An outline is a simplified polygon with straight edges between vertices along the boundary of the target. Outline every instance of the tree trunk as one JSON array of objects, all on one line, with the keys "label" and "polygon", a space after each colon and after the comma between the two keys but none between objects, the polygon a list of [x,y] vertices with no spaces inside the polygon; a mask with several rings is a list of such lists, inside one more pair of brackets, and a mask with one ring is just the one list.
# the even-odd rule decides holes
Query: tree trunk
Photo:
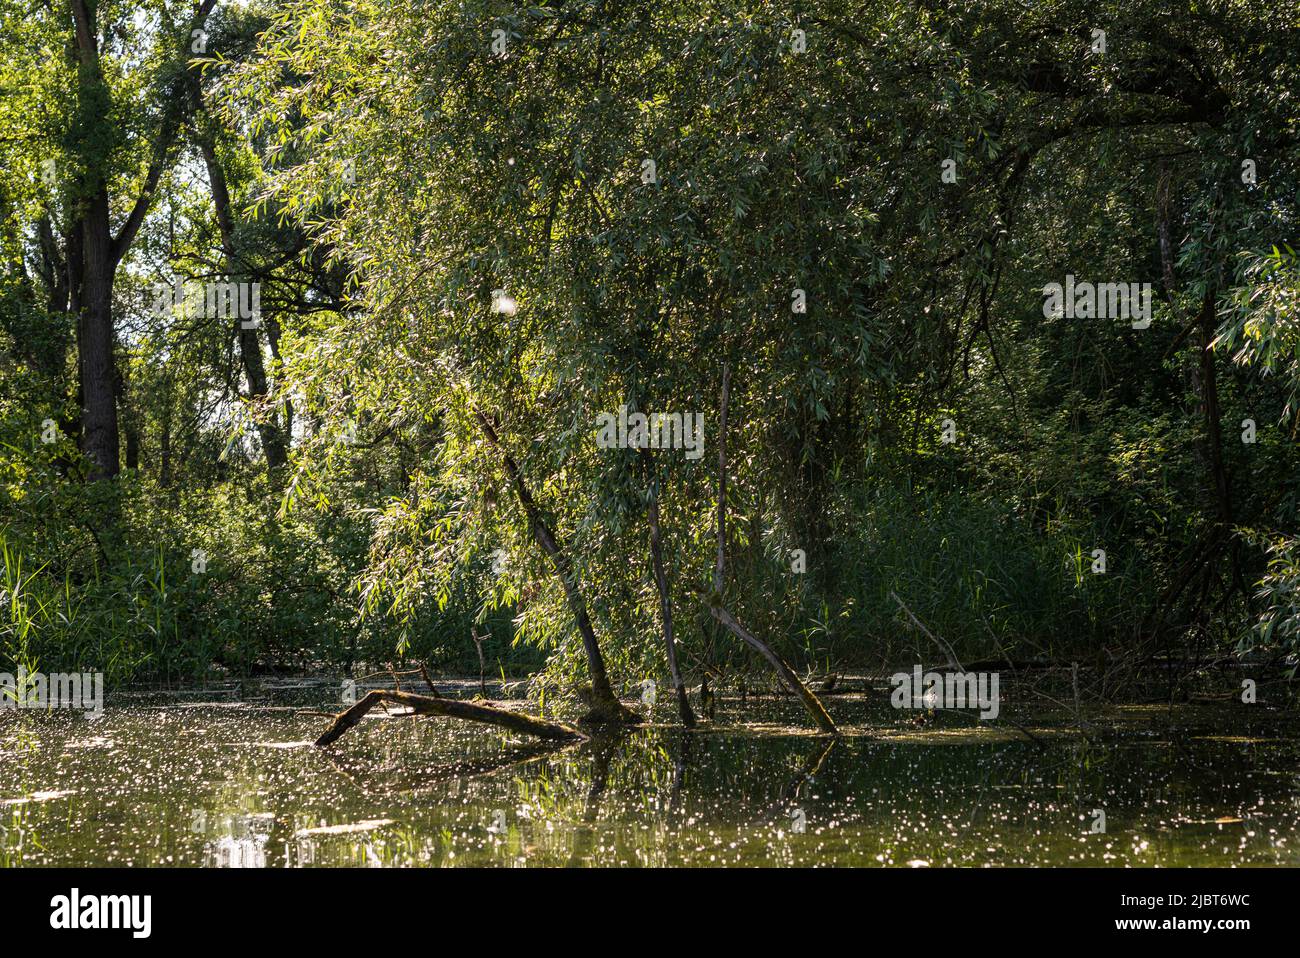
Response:
[{"label": "tree trunk", "polygon": [[159,485],[164,488],[169,487],[171,480],[172,450],[171,445],[172,411],[170,388],[165,393],[164,407],[161,413],[159,459]]},{"label": "tree trunk", "polygon": [[695,727],[696,721],[691,708],[677,658],[673,628],[671,596],[662,558],[661,535],[659,517],[657,477],[652,477],[648,513],[652,567],[660,600],[663,625],[663,633],[668,663],[682,721],[687,728]]},{"label": "tree trunk", "polygon": [[1215,305],[1216,295],[1213,285],[1205,293],[1199,320],[1201,336],[1200,362],[1204,412],[1212,490],[1215,497],[1220,520],[1226,528],[1231,526],[1233,513],[1228,480],[1222,450],[1221,414],[1219,405],[1215,361],[1212,347],[1216,323]]},{"label": "tree trunk", "polygon": [[611,688],[597,640],[585,603],[576,581],[576,573],[567,552],[563,550],[541,514],[514,459],[501,442],[490,420],[481,412],[475,411],[476,416],[489,442],[500,452],[505,470],[528,521],[531,534],[550,560],[557,576],[560,580],[583,643],[591,681],[590,709],[583,721],[592,724],[631,724],[639,721],[638,717],[618,701]]},{"label": "tree trunk", "polygon": [[[1201,339],[1200,359],[1209,465],[1220,524],[1226,530],[1234,529],[1234,512],[1232,504],[1231,487],[1223,452],[1221,418],[1213,344],[1217,321],[1215,306],[1216,302],[1216,290],[1212,284],[1206,291],[1199,320]],[[1252,596],[1242,571],[1240,539],[1233,535],[1229,544],[1230,569],[1233,583],[1248,602]]]},{"label": "tree trunk", "polygon": [[[77,112],[73,132],[79,151],[82,242],[78,334],[82,450],[91,463],[91,480],[113,478],[120,470],[112,297],[116,268],[133,241],[148,210],[185,113],[176,96],[163,99],[163,115],[152,141],[150,161],[143,185],[116,237],[111,231],[106,144],[113,142],[119,131],[111,129],[116,111],[101,67],[95,8],[85,0],[70,0],[76,65]],[[216,0],[202,0],[192,23],[203,24]],[[183,42],[188,45],[190,32],[187,28]],[[69,253],[69,268],[73,267],[73,256]],[[76,299],[76,282],[71,296]]]},{"label": "tree trunk", "polygon": [[[1218,524],[1225,530],[1231,530],[1233,519],[1231,491],[1223,455],[1221,416],[1217,386],[1217,375],[1212,345],[1215,333],[1217,289],[1213,281],[1207,285],[1198,316],[1189,321],[1169,349],[1173,351],[1194,328],[1199,331],[1199,363],[1189,371],[1196,389],[1201,395],[1205,430],[1204,464],[1208,474],[1209,491],[1214,501]],[[1162,166],[1157,183],[1156,207],[1158,240],[1166,298],[1174,316],[1178,283],[1174,267],[1176,252],[1171,229],[1171,170]],[[1234,539],[1230,545],[1231,574],[1238,588],[1249,599],[1250,589],[1246,586],[1241,569],[1239,542]]]},{"label": "tree trunk", "polygon": [[766,659],[773,668],[779,678],[793,694],[799,698],[822,732],[834,735],[839,734],[837,727],[818,698],[797,676],[788,664],[768,645],[749,632],[726,610],[713,604],[709,609],[714,618]]},{"label": "tree trunk", "polygon": [[[287,463],[286,443],[277,423],[265,405],[268,389],[268,383],[259,335],[256,327],[246,327],[241,319],[236,318],[236,332],[250,398],[254,402],[257,429],[269,470],[275,471]],[[239,282],[247,280],[240,269],[235,234],[235,221],[226,178],[216,153],[212,135],[206,131],[198,137],[209,177],[210,188],[220,232],[227,276],[230,282]]]},{"label": "tree trunk", "polygon": [[114,370],[114,328],[111,308],[115,269],[110,229],[107,194],[102,186],[87,202],[89,207],[83,220],[83,249],[84,265],[82,306],[79,332],[82,416],[82,450],[91,463],[91,480],[115,477],[119,471],[119,430],[117,410],[116,378]]},{"label": "tree trunk", "polygon": [[730,379],[729,365],[724,364],[720,405],[719,459],[717,527],[718,548],[714,577],[714,598],[707,604],[711,615],[737,637],[754,649],[771,664],[780,679],[802,702],[820,729],[827,734],[838,734],[838,729],[816,696],[799,679],[792,669],[771,647],[748,631],[721,605],[725,570],[725,524],[727,485],[726,438],[725,427],[728,412]]},{"label": "tree trunk", "polygon": [[726,445],[730,382],[730,369],[729,362],[723,362],[719,420],[718,453],[718,488],[716,521],[717,525],[717,546],[714,576],[714,590],[720,602],[724,584],[725,567],[727,478],[727,449]]}]

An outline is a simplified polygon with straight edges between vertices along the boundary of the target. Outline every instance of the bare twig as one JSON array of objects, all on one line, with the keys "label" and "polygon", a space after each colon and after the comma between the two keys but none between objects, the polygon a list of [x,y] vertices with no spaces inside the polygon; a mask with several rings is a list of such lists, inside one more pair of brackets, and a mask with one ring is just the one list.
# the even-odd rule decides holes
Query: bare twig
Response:
[{"label": "bare twig", "polygon": [[949,665],[956,671],[960,672],[964,671],[953,649],[949,644],[932,633],[926,627],[911,611],[896,593],[891,590],[890,595],[905,613],[916,627],[942,649],[947,657]]}]

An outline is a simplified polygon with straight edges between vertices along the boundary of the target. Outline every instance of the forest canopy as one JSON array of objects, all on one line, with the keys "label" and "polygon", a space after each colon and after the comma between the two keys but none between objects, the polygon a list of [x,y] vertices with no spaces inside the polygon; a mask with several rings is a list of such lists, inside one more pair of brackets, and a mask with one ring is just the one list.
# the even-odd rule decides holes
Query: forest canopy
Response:
[{"label": "forest canopy", "polygon": [[935,658],[935,635],[962,661],[1082,661],[1099,666],[1105,695],[1131,688],[1158,657],[1247,655],[1293,671],[1300,638],[1300,541],[1297,536],[1300,399],[1300,13],[1292,2],[996,0],[504,4],[492,2],[0,0],[0,543],[4,557],[0,657],[32,668],[97,665],[118,681],[414,661],[474,673],[533,674],[533,692],[605,707],[649,677],[671,687],[789,667],[801,675]]}]

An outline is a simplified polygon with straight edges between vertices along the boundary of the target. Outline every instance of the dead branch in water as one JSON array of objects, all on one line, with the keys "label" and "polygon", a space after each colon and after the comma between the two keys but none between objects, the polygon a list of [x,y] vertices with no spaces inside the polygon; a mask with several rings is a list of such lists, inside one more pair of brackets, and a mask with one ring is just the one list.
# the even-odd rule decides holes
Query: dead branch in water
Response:
[{"label": "dead branch in water", "polygon": [[441,698],[440,694],[435,687],[427,668],[424,664],[420,664],[419,669],[421,675],[432,696],[436,698]]},{"label": "dead branch in water", "polygon": [[723,363],[722,392],[719,415],[719,450],[717,508],[717,558],[714,574],[713,594],[706,603],[712,617],[743,642],[758,652],[771,666],[779,679],[793,693],[798,696],[822,732],[833,735],[839,735],[837,727],[816,695],[805,686],[790,667],[773,648],[743,627],[722,604],[726,577],[727,458],[726,447],[726,426],[730,393],[730,363]]},{"label": "dead branch in water", "polygon": [[374,707],[383,701],[408,706],[417,714],[438,715],[495,725],[520,733],[554,741],[578,741],[587,738],[575,728],[559,723],[547,721],[527,714],[485,705],[444,698],[435,698],[401,691],[373,690],[368,692],[352,706],[335,717],[330,726],[315,743],[319,748],[329,745],[358,723]]},{"label": "dead branch in water", "polygon": [[405,675],[418,675],[422,677],[432,696],[436,698],[441,696],[434,685],[425,665],[420,663],[417,668],[404,670],[389,669],[385,671],[370,673],[354,680],[359,684],[384,675],[392,677],[397,691],[402,691],[399,677]]},{"label": "dead branch in water", "polygon": [[822,732],[833,735],[839,734],[835,724],[817,697],[804,685],[786,662],[766,643],[760,640],[746,629],[725,609],[717,605],[710,605],[710,612],[716,620],[767,660],[779,678],[794,695],[798,696]]},{"label": "dead branch in water", "polygon": [[957,672],[964,671],[952,648],[949,644],[932,633],[920,621],[903,602],[895,592],[891,590],[890,595],[919,630],[928,637],[945,653],[950,667]]}]

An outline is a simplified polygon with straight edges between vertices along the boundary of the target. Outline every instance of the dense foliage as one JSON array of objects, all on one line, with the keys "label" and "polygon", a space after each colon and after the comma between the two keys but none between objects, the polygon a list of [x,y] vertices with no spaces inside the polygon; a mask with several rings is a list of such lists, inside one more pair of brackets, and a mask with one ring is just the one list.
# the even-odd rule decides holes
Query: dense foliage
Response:
[{"label": "dense foliage", "polygon": [[[471,626],[484,635],[491,674],[547,664],[544,680],[567,689],[584,668],[573,603],[536,533],[541,520],[561,546],[618,688],[665,675],[662,610],[650,559],[650,506],[657,505],[675,631],[688,676],[753,670],[757,661],[708,617],[718,601],[802,668],[870,667],[937,654],[903,606],[965,659],[1085,660],[1128,682],[1159,654],[1256,654],[1290,665],[1300,643],[1298,515],[1300,14],[1292,3],[962,0],[658,4],[589,0],[526,8],[475,0],[297,0],[189,8],[176,3],[0,0],[0,269],[0,508],[6,660],[105,667],[121,678],[417,659],[477,671]],[[156,286],[217,277],[259,283],[262,323],[153,309]],[[597,441],[600,413],[700,414],[704,449],[605,449]],[[1045,307],[1047,285],[1150,284],[1150,320]],[[93,310],[90,256],[101,199],[115,241],[110,314]],[[723,377],[727,378],[727,577],[714,585]],[[107,317],[113,350],[100,383],[89,345]],[[93,71],[73,25],[84,19],[99,37]]]}]

